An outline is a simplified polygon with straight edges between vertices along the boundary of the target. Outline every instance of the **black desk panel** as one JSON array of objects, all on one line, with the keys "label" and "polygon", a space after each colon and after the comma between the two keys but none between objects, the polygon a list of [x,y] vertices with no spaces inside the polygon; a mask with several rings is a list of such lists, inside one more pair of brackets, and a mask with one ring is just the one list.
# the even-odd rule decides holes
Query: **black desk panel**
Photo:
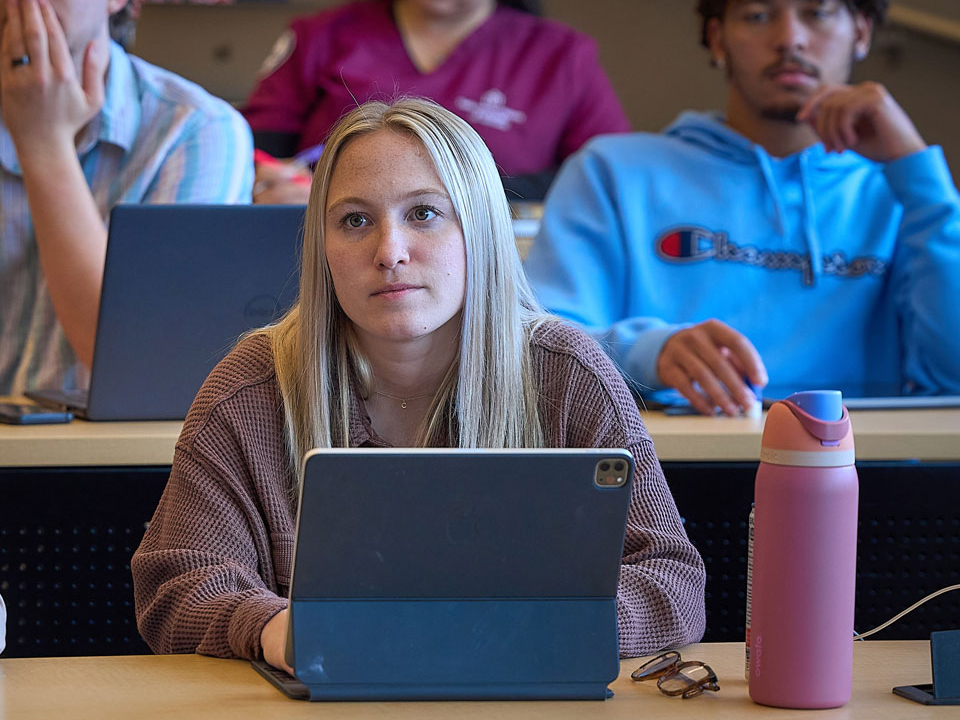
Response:
[{"label": "black desk panel", "polygon": [[[160,497],[169,472],[168,467],[131,467],[123,468],[0,468],[0,591],[8,607],[7,647],[3,657],[140,654],[150,652],[136,631],[129,562]],[[871,629],[934,590],[960,582],[960,463],[859,463],[861,485],[856,628],[861,631]],[[663,463],[689,536],[704,557],[708,573],[706,642],[743,640],[747,521],[757,463]],[[882,639],[926,639],[932,631],[960,628],[960,591],[937,597],[876,636]]]},{"label": "black desk panel", "polygon": [[142,654],[151,652],[137,632],[134,613],[130,560],[153,514],[169,474],[169,467],[113,468],[0,468],[0,592],[7,606],[7,647],[2,657],[27,657]]},{"label": "black desk panel", "polygon": [[[855,628],[862,633],[876,627],[925,596],[945,586],[960,584],[960,463],[864,462],[857,464],[860,490]],[[747,542],[747,521],[752,500],[757,463],[673,463],[662,464],[689,536],[704,558],[708,575],[706,590],[707,626],[705,642],[743,641],[744,629]],[[928,639],[930,632],[960,628],[960,590],[933,599],[873,637],[877,639]]]}]

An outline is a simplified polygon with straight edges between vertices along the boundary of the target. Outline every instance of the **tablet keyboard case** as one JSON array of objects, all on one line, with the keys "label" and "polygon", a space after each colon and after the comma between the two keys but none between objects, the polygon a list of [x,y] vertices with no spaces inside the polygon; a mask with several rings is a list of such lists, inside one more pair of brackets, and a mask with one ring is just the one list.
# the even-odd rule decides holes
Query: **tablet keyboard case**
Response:
[{"label": "tablet keyboard case", "polygon": [[622,460],[632,468],[632,457],[625,451],[539,452],[525,455],[453,452],[442,458],[366,450],[358,454],[313,456],[301,500],[304,519],[299,524],[291,609],[293,663],[312,700],[468,699],[602,699],[612,694],[606,687],[620,674],[616,625],[616,593],[630,485],[604,489],[592,484],[596,465],[603,456]]}]

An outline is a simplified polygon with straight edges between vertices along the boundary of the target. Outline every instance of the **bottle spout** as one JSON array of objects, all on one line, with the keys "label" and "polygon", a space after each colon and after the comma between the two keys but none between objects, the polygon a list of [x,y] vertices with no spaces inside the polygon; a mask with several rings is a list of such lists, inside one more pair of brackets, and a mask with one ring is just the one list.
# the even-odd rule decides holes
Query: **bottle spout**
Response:
[{"label": "bottle spout", "polygon": [[847,435],[850,425],[848,412],[842,403],[842,393],[836,390],[823,390],[821,391],[807,391],[795,393],[781,402],[786,405],[809,433],[820,440],[822,445],[828,447],[837,445],[839,441]]},{"label": "bottle spout", "polygon": [[843,414],[842,395],[839,390],[816,390],[799,392],[790,395],[786,400],[793,403],[815,419],[827,422],[841,421]]}]

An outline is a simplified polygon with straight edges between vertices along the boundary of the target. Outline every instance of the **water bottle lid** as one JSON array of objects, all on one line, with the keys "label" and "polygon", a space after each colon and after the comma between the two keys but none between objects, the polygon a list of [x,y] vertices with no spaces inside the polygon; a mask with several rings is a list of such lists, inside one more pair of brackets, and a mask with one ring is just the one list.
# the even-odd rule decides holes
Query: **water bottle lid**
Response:
[{"label": "water bottle lid", "polygon": [[854,447],[849,416],[842,404],[841,392],[837,391],[815,391],[796,393],[785,400],[773,404],[766,418],[761,445],[761,461],[769,464],[805,467],[835,467],[853,465],[855,460]]},{"label": "water bottle lid", "polygon": [[794,403],[811,416],[819,420],[829,422],[835,422],[840,420],[843,414],[842,395],[839,390],[817,390],[798,392],[790,396],[786,400]]}]

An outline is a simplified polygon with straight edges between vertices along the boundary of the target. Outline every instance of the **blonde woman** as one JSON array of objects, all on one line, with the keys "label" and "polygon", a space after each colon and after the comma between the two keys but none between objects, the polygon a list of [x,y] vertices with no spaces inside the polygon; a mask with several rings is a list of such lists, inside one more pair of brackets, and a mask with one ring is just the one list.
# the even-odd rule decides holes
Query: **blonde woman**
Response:
[{"label": "blonde woman", "polygon": [[428,100],[407,99],[388,105],[368,102],[335,126],[315,173],[307,212],[299,302],[280,323],[247,336],[211,373],[193,404],[180,437],[169,482],[132,565],[139,630],[155,652],[193,652],[226,657],[259,658],[285,669],[283,650],[295,523],[297,475],[302,453],[313,447],[431,446],[485,448],[524,447],[623,447],[634,453],[636,470],[618,597],[621,653],[629,657],[698,640],[704,629],[704,566],[685,534],[637,408],[619,373],[590,338],[540,311],[520,269],[506,203],[491,154],[466,122]]}]

